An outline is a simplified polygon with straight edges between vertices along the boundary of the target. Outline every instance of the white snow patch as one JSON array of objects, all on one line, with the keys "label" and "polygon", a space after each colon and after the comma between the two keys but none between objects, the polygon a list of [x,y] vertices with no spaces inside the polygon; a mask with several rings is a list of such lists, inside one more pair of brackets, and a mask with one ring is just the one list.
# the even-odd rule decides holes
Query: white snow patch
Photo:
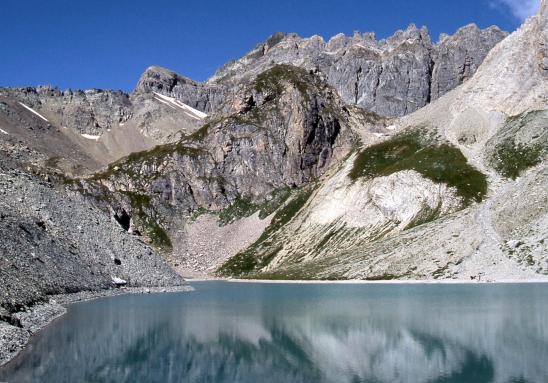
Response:
[{"label": "white snow patch", "polygon": [[396,127],[396,125],[389,125],[391,126],[387,126],[386,129],[389,130],[394,130]]},{"label": "white snow patch", "polygon": [[183,110],[189,116],[197,120],[201,120],[207,117],[207,114],[191,107],[188,105],[174,98],[170,97],[154,92],[156,96],[155,99],[173,108],[177,107]]},{"label": "white snow patch", "polygon": [[33,109],[21,102],[19,102],[19,104],[28,110],[36,115],[42,119],[47,122],[49,122],[46,118],[37,112]]},{"label": "white snow patch", "polygon": [[166,105],[175,110],[176,109],[173,105],[168,102],[161,99],[157,97],[155,97],[155,99]]},{"label": "white snow patch", "polygon": [[0,128],[0,132],[6,135],[8,135],[10,134],[6,131]]},{"label": "white snow patch", "polygon": [[84,138],[92,140],[96,140],[97,141],[100,137],[100,135],[93,135],[85,134],[81,134]]}]

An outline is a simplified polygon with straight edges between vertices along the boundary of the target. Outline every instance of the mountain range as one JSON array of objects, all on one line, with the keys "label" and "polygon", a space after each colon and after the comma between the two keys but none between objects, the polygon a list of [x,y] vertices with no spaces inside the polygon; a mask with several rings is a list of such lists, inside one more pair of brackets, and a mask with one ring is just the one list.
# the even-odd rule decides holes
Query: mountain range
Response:
[{"label": "mountain range", "polygon": [[0,304],[6,316],[53,294],[110,288],[121,281],[130,286],[183,286],[185,277],[218,277],[272,279],[456,279],[463,280],[546,279],[548,272],[548,199],[547,190],[548,118],[548,5],[544,0],[538,13],[510,35],[493,26],[483,30],[471,24],[433,43],[426,29],[412,25],[381,41],[372,33],[339,34],[326,41],[317,35],[307,38],[278,32],[239,59],[227,63],[205,82],[198,82],[156,65],[145,70],[132,93],[108,90],[60,90],[51,86],[0,89]]}]

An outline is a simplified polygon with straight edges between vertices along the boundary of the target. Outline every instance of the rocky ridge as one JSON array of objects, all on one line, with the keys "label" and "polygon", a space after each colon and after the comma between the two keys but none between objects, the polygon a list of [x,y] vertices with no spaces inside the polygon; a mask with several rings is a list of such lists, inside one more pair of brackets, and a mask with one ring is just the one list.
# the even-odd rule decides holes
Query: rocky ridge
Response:
[{"label": "rocky ridge", "polygon": [[228,84],[237,84],[277,64],[289,64],[324,73],[328,84],[335,88],[345,103],[359,106],[383,116],[392,117],[405,115],[418,109],[464,82],[473,75],[491,48],[508,35],[494,26],[482,30],[473,24],[461,28],[453,36],[443,35],[438,43],[433,44],[425,26],[419,29],[412,24],[405,30],[400,30],[387,39],[376,40],[374,33],[356,33],[350,37],[339,33],[326,42],[319,36],[302,38],[295,34],[277,33],[243,57],[222,67],[208,80],[207,85]]}]

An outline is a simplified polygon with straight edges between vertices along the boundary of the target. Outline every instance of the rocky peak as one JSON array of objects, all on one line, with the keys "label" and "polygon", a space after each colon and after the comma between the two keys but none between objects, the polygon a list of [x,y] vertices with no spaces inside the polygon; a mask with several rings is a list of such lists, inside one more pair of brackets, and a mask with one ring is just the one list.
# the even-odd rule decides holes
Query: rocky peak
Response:
[{"label": "rocky peak", "polygon": [[170,70],[156,66],[151,66],[142,74],[133,93],[133,97],[138,97],[155,92],[178,99],[182,102],[202,112],[209,113],[217,111],[220,107],[223,101],[225,91],[224,87],[217,85],[210,85],[198,82],[186,77],[180,75]]},{"label": "rocky peak", "polygon": [[286,34],[282,32],[277,32],[270,36],[264,44],[264,48],[265,52],[266,52],[277,44],[281,41],[286,37]]},{"label": "rocky peak", "polygon": [[386,49],[390,50],[394,49],[400,45],[404,43],[421,43],[428,46],[431,45],[431,42],[428,30],[424,25],[419,30],[415,24],[411,23],[405,30],[400,30],[396,31],[393,35],[385,40],[381,40],[378,44],[382,46],[386,44]]},{"label": "rocky peak", "polygon": [[507,36],[506,32],[501,31],[498,27],[492,26],[482,30],[476,24],[470,24],[458,29],[453,36],[444,35],[440,36],[440,41],[434,47],[432,54],[432,60],[434,64],[431,77],[431,86],[430,99],[435,100],[450,90],[461,84],[470,78],[474,74],[489,52],[493,47]]},{"label": "rocky peak", "polygon": [[411,23],[405,30],[399,30],[387,39],[376,40],[374,33],[355,32],[351,37],[340,34],[333,36],[327,43],[319,36],[302,38],[295,34],[275,34],[240,59],[226,64],[208,80],[207,84],[223,85],[229,88],[248,82],[260,73],[277,64],[289,64],[324,74],[327,81],[339,94],[345,103],[356,105],[384,116],[401,116],[412,112],[464,82],[473,74],[489,50],[507,35],[494,26],[483,30],[473,25],[462,28],[451,37],[445,36],[437,45],[433,45],[426,27],[419,28]]},{"label": "rocky peak", "polygon": [[192,80],[165,68],[157,66],[149,66],[141,76],[138,82],[134,92],[151,92],[153,91],[165,94],[171,94],[175,86],[179,85],[182,86],[188,84],[192,86],[197,86],[198,83]]},{"label": "rocky peak", "polygon": [[277,190],[292,188],[310,182],[325,172],[330,164],[335,152],[340,155],[350,132],[344,128],[347,114],[335,91],[316,75],[301,68],[287,65],[277,65],[262,73],[234,96],[235,102],[231,114],[213,119],[193,134],[185,136],[177,143],[160,146],[150,151],[133,154],[104,173],[97,176],[103,183],[122,189],[160,197],[152,199],[154,204],[168,204],[183,214],[199,209],[220,210],[240,199],[250,199],[256,202],[264,202],[269,195]]}]

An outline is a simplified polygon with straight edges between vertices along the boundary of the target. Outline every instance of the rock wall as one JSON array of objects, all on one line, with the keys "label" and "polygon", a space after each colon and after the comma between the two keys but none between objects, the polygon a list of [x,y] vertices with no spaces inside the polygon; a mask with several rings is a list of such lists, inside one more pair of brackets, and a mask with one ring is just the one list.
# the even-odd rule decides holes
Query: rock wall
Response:
[{"label": "rock wall", "polygon": [[276,34],[240,59],[226,64],[209,80],[208,84],[221,84],[229,87],[259,73],[276,64],[284,63],[320,71],[326,76],[327,82],[337,90],[344,102],[354,104],[384,116],[402,116],[418,109],[461,84],[473,75],[491,48],[508,35],[495,26],[482,30],[472,24],[459,29],[453,36],[442,35],[439,43],[433,44],[425,27],[419,29],[411,24],[406,30],[397,32],[386,40],[376,40],[373,33],[357,33],[350,37],[340,34],[333,37],[326,43],[319,35],[304,39],[294,34]]}]

